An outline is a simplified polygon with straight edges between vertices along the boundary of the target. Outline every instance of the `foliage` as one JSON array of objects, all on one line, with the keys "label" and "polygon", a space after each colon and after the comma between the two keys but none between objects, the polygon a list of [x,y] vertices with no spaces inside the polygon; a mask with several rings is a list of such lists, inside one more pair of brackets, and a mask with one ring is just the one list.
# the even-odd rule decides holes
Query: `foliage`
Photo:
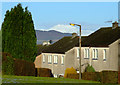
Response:
[{"label": "foliage", "polygon": [[88,64],[89,65],[85,68],[85,72],[95,72],[95,69],[91,66]]},{"label": "foliage", "polygon": [[7,75],[14,75],[14,69],[13,71],[14,66],[13,68],[14,62],[14,61],[12,57],[8,56],[6,56],[6,60],[2,62],[2,74]]},{"label": "foliage", "polygon": [[29,12],[26,6],[25,11],[22,7],[21,4],[19,4],[13,8],[11,8],[11,10],[6,11],[5,18],[4,17],[4,22],[2,24],[2,49],[3,47],[2,51],[5,52],[7,52],[11,54],[14,58],[17,58],[29,61],[34,61],[37,51],[36,43],[37,39],[36,38],[36,34],[34,28],[34,24],[32,18],[31,12]]},{"label": "foliage", "polygon": [[35,66],[33,62],[29,62],[24,60],[16,59],[15,58],[14,67],[14,74],[18,76],[35,76]]},{"label": "foliage", "polygon": [[37,76],[42,77],[53,77],[53,75],[50,69],[46,68],[36,68],[37,72]]},{"label": "foliage", "polygon": [[71,68],[67,68],[65,71],[64,78],[67,78],[67,75],[70,74],[77,74],[76,70],[72,67]]}]

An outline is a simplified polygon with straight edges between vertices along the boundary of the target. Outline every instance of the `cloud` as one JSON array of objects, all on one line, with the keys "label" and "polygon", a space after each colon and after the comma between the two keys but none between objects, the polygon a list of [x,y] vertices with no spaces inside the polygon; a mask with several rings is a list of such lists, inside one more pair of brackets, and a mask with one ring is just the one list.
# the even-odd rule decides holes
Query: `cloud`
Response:
[{"label": "cloud", "polygon": [[59,31],[65,33],[71,33],[79,31],[78,30],[78,28],[73,26],[60,24],[54,26],[47,30],[54,30]]},{"label": "cloud", "polygon": [[[74,33],[74,32],[78,34],[79,34],[79,27],[76,27],[68,25],[67,25],[60,24],[56,25],[52,27],[49,29],[40,29],[44,31],[54,30],[64,33]],[[92,30],[88,30],[84,29],[86,30],[82,30],[82,36],[86,36],[92,33],[94,31]],[[85,26],[84,28],[86,28]]]}]

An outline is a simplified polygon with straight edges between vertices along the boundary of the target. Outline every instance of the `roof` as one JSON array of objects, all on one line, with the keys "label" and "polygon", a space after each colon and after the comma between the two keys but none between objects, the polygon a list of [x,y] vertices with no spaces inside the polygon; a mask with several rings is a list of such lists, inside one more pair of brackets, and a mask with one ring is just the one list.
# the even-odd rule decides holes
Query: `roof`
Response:
[{"label": "roof", "polygon": [[[116,28],[117,29],[112,29],[112,27],[104,27],[106,28],[102,28],[96,31],[88,36],[84,36],[80,39],[82,39],[82,47],[107,47],[112,43],[119,39],[120,39],[120,27]],[[55,43],[49,46],[42,51],[44,53],[63,53],[63,54],[67,51],[73,48],[74,47],[78,47],[79,45],[79,38],[78,36],[74,38],[73,38],[69,36],[68,37],[64,37]]]},{"label": "roof", "polygon": [[[79,37],[77,36],[74,38],[71,37],[73,36],[67,36],[69,37],[64,37],[55,43],[51,45],[47,48],[44,50],[43,49],[43,53],[63,53],[63,54],[67,51],[76,46],[79,44]],[[82,39],[83,40],[87,37],[85,36],[83,36]]]},{"label": "roof", "polygon": [[98,47],[107,47],[114,42],[119,39],[120,39],[120,27],[118,27],[114,29],[111,28],[113,27],[105,27],[107,28],[102,28],[93,33],[86,38],[84,42],[82,42],[82,46]]}]

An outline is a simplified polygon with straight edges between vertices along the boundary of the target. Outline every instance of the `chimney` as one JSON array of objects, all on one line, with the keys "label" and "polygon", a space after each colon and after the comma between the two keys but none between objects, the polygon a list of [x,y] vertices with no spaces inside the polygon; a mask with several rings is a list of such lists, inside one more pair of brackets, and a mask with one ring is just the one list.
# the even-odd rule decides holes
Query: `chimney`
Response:
[{"label": "chimney", "polygon": [[75,38],[77,35],[77,33],[72,33],[72,38]]},{"label": "chimney", "polygon": [[118,27],[118,22],[116,20],[113,24],[112,22],[112,29],[114,29]]}]

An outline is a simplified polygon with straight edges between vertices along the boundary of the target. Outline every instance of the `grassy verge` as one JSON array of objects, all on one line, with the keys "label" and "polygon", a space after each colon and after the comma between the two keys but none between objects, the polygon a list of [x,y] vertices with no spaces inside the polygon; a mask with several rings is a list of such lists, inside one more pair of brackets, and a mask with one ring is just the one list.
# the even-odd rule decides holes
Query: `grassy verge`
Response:
[{"label": "grassy verge", "polygon": [[28,76],[15,76],[11,75],[13,76],[7,75],[3,75],[2,78],[2,83],[99,83],[99,82],[84,80],[72,79],[58,78],[42,77],[38,77]]}]

